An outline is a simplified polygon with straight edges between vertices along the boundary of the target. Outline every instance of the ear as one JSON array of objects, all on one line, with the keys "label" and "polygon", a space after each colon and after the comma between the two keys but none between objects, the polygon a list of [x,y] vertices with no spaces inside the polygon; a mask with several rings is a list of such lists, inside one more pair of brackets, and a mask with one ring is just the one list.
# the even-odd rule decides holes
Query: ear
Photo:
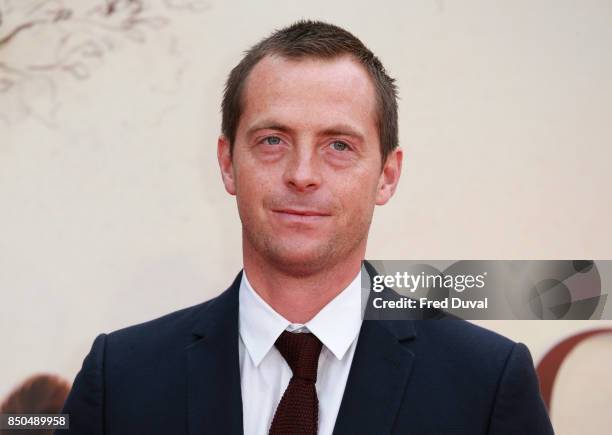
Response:
[{"label": "ear", "polygon": [[217,156],[223,182],[227,192],[232,195],[236,195],[236,191],[234,177],[233,163],[230,148],[229,140],[222,134],[218,139]]},{"label": "ear", "polygon": [[385,205],[393,195],[399,182],[402,168],[403,152],[398,146],[388,155],[379,178],[376,199],[376,205]]}]

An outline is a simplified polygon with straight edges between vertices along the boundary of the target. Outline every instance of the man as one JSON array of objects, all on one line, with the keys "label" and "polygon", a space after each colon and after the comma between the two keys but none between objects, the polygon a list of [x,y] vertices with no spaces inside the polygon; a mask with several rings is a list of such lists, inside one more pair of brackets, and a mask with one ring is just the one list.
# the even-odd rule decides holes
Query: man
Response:
[{"label": "man", "polygon": [[[540,397],[532,361],[526,347],[463,321],[362,321],[360,271],[375,205],[384,205],[394,193],[401,173],[402,151],[398,148],[396,87],[378,60],[355,36],[335,26],[319,22],[302,21],[276,32],[250,49],[228,78],[223,103],[223,119],[217,154],[225,190],[236,198],[242,224],[244,269],[226,291],[214,299],[155,320],[97,337],[64,407],[70,415],[71,434],[343,434],[548,434],[553,432]],[[368,264],[368,274],[376,274]]]}]

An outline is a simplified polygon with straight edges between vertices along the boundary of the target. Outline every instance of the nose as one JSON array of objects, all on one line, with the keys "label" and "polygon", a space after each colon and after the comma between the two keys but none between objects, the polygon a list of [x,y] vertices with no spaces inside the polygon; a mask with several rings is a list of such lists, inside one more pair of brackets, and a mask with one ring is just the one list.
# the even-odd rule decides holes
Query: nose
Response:
[{"label": "nose", "polygon": [[292,189],[299,192],[306,192],[315,190],[321,185],[321,175],[318,161],[315,152],[309,147],[301,146],[297,146],[288,160],[284,174],[284,182]]}]

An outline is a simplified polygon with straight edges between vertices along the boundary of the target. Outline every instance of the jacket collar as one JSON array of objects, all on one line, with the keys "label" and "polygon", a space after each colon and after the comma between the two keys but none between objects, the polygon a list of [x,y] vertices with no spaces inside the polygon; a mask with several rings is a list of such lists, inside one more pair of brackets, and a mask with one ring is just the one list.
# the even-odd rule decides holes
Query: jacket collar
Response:
[{"label": "jacket collar", "polygon": [[230,287],[220,295],[203,306],[192,329],[194,340],[186,349],[187,403],[188,434],[193,435],[201,435],[209,433],[221,433],[235,435],[243,435],[242,405],[238,344],[238,292],[241,275],[240,272]]},{"label": "jacket collar", "polygon": [[[188,417],[189,435],[201,435],[207,433],[243,434],[242,403],[238,349],[239,331],[238,325],[239,303],[239,289],[242,276],[241,271],[228,289],[219,296],[203,306],[192,329],[195,341],[187,347]],[[396,321],[380,319],[363,321],[355,353],[334,430],[334,434],[376,433],[381,435],[390,433],[407,385],[415,359],[412,343],[417,336],[413,320]],[[363,265],[371,278],[377,272],[367,260]]]}]

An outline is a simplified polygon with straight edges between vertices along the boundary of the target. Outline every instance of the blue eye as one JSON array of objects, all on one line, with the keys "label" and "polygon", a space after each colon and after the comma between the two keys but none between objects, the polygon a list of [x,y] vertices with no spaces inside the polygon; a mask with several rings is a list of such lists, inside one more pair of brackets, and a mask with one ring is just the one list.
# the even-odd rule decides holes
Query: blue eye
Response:
[{"label": "blue eye", "polygon": [[348,149],[349,149],[349,147],[346,143],[339,141],[335,141],[331,143],[332,148],[337,151],[344,151]]},{"label": "blue eye", "polygon": [[264,142],[269,145],[276,145],[280,144],[281,140],[279,137],[273,136],[269,136],[264,139]]}]

